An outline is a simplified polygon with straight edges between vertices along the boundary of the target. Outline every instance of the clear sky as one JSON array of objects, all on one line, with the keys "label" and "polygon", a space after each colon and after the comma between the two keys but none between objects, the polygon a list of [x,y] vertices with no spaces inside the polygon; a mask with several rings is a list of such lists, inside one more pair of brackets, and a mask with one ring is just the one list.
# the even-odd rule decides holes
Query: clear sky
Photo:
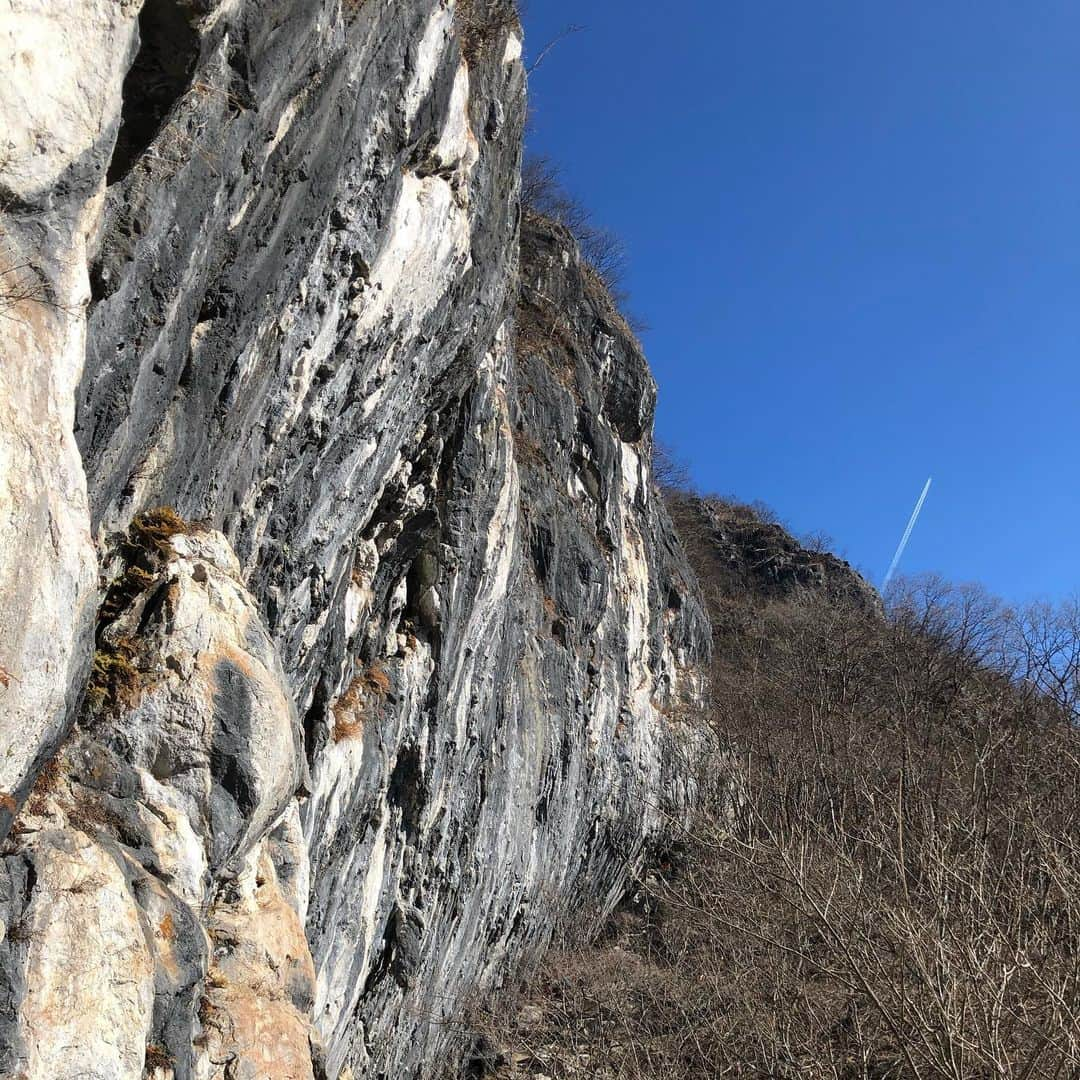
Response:
[{"label": "clear sky", "polygon": [[825,530],[841,552],[879,584],[925,480],[935,483],[900,571],[936,570],[957,581],[977,580],[1012,602],[1074,593],[1080,585],[1080,8],[1076,0],[782,0],[528,0],[527,52],[533,55],[567,23],[585,23],[587,30],[562,42],[532,76],[530,149],[559,161],[568,187],[627,242],[632,308],[652,327],[643,338],[660,390],[658,434],[689,462],[699,487],[770,503],[796,532]]}]

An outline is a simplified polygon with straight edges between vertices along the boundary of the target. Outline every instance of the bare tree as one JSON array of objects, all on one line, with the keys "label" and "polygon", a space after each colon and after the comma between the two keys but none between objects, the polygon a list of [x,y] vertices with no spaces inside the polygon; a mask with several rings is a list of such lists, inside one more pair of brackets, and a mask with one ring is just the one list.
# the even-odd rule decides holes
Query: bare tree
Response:
[{"label": "bare tree", "polygon": [[625,247],[615,233],[594,224],[591,213],[580,201],[568,193],[562,183],[558,167],[546,156],[528,156],[522,168],[522,202],[527,209],[562,224],[574,236],[583,257],[595,272],[616,303],[625,303],[626,297],[622,285],[626,261]]}]

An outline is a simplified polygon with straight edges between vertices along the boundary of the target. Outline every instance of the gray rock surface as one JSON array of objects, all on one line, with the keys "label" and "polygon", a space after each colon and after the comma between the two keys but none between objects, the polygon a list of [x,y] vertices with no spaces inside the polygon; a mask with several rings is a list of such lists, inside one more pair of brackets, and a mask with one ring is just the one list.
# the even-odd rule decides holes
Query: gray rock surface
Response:
[{"label": "gray rock surface", "polygon": [[807,548],[780,524],[765,519],[752,507],[714,497],[701,497],[683,492],[667,492],[678,518],[680,535],[696,544],[696,556],[708,568],[707,578],[721,594],[776,599],[796,596],[803,592],[819,592],[872,613],[883,614],[882,599],[876,590],[847,562],[816,544]]},{"label": "gray rock surface", "polygon": [[[75,88],[93,87],[85,113],[48,118],[47,162],[26,163],[32,137],[18,129],[4,225],[49,282],[71,279],[62,310],[30,300],[31,319],[52,320],[42,341],[8,343],[26,390],[54,415],[52,436],[25,410],[2,413],[5,553],[0,588],[0,663],[20,679],[0,689],[1,734],[13,747],[7,821],[34,787],[5,844],[0,875],[0,1061],[6,1074],[30,1077],[426,1077],[458,1043],[467,996],[504,978],[579,909],[614,904],[639,862],[692,800],[692,735],[677,717],[694,699],[709,634],[649,468],[655,388],[637,344],[564,229],[522,212],[517,201],[525,95],[520,26],[502,1],[148,0],[144,5],[71,0],[64,9],[7,0],[14,18],[0,12],[0,40],[16,57],[45,24]],[[23,618],[16,563],[41,550],[39,624]],[[41,500],[61,500],[66,532],[52,542]],[[0,101],[5,120],[34,89],[30,73]],[[104,597],[94,621],[96,564]],[[33,514],[19,500],[42,492]]]}]

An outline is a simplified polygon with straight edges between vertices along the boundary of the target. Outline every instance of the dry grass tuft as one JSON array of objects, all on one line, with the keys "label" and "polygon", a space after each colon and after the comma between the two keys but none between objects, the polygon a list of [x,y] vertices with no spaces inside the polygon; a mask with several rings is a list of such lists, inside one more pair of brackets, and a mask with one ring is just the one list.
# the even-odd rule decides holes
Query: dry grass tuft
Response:
[{"label": "dry grass tuft", "polygon": [[46,813],[48,808],[48,797],[57,791],[63,777],[63,770],[58,756],[54,756],[43,765],[36,776],[27,804],[27,808],[30,813],[36,815],[42,815]]},{"label": "dry grass tuft", "polygon": [[363,678],[356,678],[334,704],[331,711],[334,719],[331,735],[335,743],[360,738],[363,734],[366,709],[363,692],[365,684]]},{"label": "dry grass tuft", "polygon": [[102,830],[115,832],[121,824],[121,820],[108,804],[103,796],[94,796],[84,791],[73,806],[67,807],[67,819],[73,827],[92,837]]},{"label": "dry grass tuft", "polygon": [[369,0],[342,0],[341,7],[343,17],[347,23],[356,19],[361,11],[368,5]]},{"label": "dry grass tuft", "polygon": [[538,442],[522,427],[515,427],[513,431],[513,441],[515,453],[515,458],[519,466],[527,466],[537,470],[550,469],[551,467]]},{"label": "dry grass tuft", "polygon": [[369,715],[371,699],[382,700],[392,689],[392,680],[381,661],[374,661],[350,683],[346,690],[333,705],[331,710],[334,720],[331,735],[335,743],[362,737],[365,722]]},{"label": "dry grass tuft", "polygon": [[376,661],[368,668],[363,677],[364,683],[369,691],[381,696],[387,695],[392,687],[391,679],[381,662]]},{"label": "dry grass tuft", "polygon": [[175,536],[192,531],[196,527],[186,521],[171,507],[159,507],[139,514],[131,522],[127,536],[120,549],[124,564],[123,572],[111,583],[99,611],[98,644],[85,694],[86,708],[91,715],[114,714],[134,707],[141,697],[145,680],[138,663],[139,644],[130,636],[119,636],[107,630],[138,597],[156,586],[164,562],[173,555],[172,541]]},{"label": "dry grass tuft", "polygon": [[461,44],[462,55],[471,66],[501,37],[504,31],[518,28],[520,24],[514,0],[455,0],[455,25]]},{"label": "dry grass tuft", "polygon": [[149,1072],[158,1069],[171,1069],[175,1063],[175,1058],[162,1047],[156,1044],[147,1044],[145,1052],[145,1070]]},{"label": "dry grass tuft", "polygon": [[191,527],[173,508],[165,506],[146,511],[136,516],[132,522],[129,530],[132,541],[145,549],[167,558],[172,554],[171,540],[174,536],[190,531]]},{"label": "dry grass tuft", "polygon": [[334,712],[334,724],[332,730],[332,738],[335,743],[358,739],[362,737],[364,729],[364,721],[362,715],[356,714],[348,716]]}]

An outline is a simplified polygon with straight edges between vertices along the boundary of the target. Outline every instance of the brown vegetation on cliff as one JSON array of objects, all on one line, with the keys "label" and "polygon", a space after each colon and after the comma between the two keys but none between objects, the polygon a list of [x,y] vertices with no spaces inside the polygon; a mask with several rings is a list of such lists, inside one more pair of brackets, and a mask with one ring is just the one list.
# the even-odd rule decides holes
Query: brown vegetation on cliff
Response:
[{"label": "brown vegetation on cliff", "polygon": [[519,26],[519,19],[515,3],[511,0],[457,0],[455,8],[455,22],[461,42],[462,53],[469,64],[475,63],[484,49],[494,41],[505,30]]}]

